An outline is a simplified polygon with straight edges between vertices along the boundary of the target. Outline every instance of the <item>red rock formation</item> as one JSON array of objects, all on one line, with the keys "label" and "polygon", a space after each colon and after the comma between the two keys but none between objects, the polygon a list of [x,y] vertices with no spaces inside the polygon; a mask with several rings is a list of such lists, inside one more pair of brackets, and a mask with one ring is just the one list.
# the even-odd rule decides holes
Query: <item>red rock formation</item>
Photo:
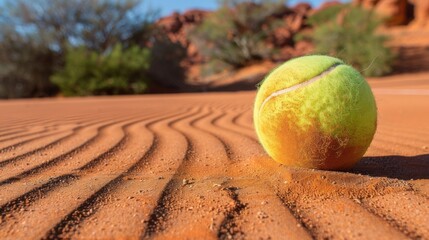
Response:
[{"label": "red rock formation", "polygon": [[299,3],[292,8],[292,9],[296,14],[303,15],[307,15],[311,9],[311,5],[307,3]]},{"label": "red rock formation", "polygon": [[[388,19],[386,23],[388,26],[392,26],[403,25],[407,24],[411,21],[411,26],[417,28],[429,28],[429,0],[354,0],[353,3],[364,7],[368,9],[373,9],[382,16],[386,17]],[[409,12],[414,8],[414,14]],[[414,6],[412,9],[412,5]]]},{"label": "red rock formation", "polygon": [[405,24],[408,22],[407,9],[407,4],[408,6],[407,0],[383,0],[385,1],[380,1],[377,5],[375,9],[380,15],[385,16],[388,18],[386,23],[388,26],[392,26]]},{"label": "red rock formation", "polygon": [[313,10],[313,11],[318,12],[336,5],[339,5],[344,4],[337,0],[333,0],[335,1],[329,1],[325,2],[318,8]]},{"label": "red rock formation", "polygon": [[367,9],[373,9],[375,6],[380,0],[354,0],[353,3],[353,4],[361,6]]},{"label": "red rock formation", "polygon": [[[210,12],[199,10],[189,10],[182,14],[174,13],[172,15],[159,19],[156,25],[161,28],[172,42],[180,43],[183,47],[187,49],[187,57],[183,65],[188,66],[197,64],[201,64],[203,60],[196,47],[189,39],[188,34],[196,26],[201,23]],[[302,46],[308,46],[308,44],[301,44],[299,50],[295,49],[293,45],[293,36],[305,27],[305,20],[311,10],[311,6],[306,3],[301,3],[291,8],[285,9],[280,15],[272,16],[274,18],[279,19],[285,23],[283,25],[274,30],[273,34],[268,39],[267,44],[273,46],[280,48],[280,52],[286,53],[283,58],[288,58],[306,53]]]},{"label": "red rock formation", "polygon": [[412,23],[412,26],[417,28],[424,27],[429,28],[429,0],[409,0],[414,4],[415,8],[415,18]]},{"label": "red rock formation", "polygon": [[359,5],[367,9],[373,9],[381,16],[386,18],[386,25],[391,26],[402,25],[408,23],[409,19],[408,12],[408,4],[407,0],[353,0],[354,4]]},{"label": "red rock formation", "polygon": [[285,48],[291,48],[294,42],[293,37],[297,33],[305,27],[305,21],[311,8],[311,6],[304,3],[302,3],[295,6],[295,7],[284,12],[280,19],[284,23],[275,29],[274,30],[272,36],[268,40],[268,44],[272,45],[276,47]]},{"label": "red rock formation", "polygon": [[308,15],[310,10],[311,10],[311,6],[309,4],[305,3],[301,3],[296,5],[296,6],[292,8],[292,13],[285,16],[284,20],[286,24],[292,33],[296,33],[302,29],[305,25],[305,20]]},{"label": "red rock formation", "polygon": [[182,18],[181,17],[179,13],[174,13],[170,16],[162,18],[158,21],[158,25],[162,27],[168,32],[173,33],[177,33],[183,25],[180,18]]},{"label": "red rock formation", "polygon": [[167,36],[172,42],[179,43],[187,50],[187,57],[185,61],[184,65],[188,65],[202,62],[201,57],[198,53],[196,46],[190,41],[187,35],[188,32],[203,21],[205,16],[210,13],[208,11],[198,10],[189,10],[183,13],[184,14],[174,13],[169,16],[160,19],[156,24],[159,27],[164,31]]}]

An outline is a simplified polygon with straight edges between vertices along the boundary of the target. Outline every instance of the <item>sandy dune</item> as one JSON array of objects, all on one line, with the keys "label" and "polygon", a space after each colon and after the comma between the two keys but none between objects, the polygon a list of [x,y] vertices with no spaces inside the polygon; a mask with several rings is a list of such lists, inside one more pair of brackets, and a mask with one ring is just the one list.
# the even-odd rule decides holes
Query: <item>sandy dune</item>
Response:
[{"label": "sandy dune", "polygon": [[269,159],[257,141],[252,124],[252,103],[255,92],[164,95],[63,99],[0,101],[0,239],[74,238],[79,239],[113,238],[198,239],[309,239],[313,238],[354,239],[429,239],[429,74],[417,74],[371,81],[377,100],[379,111],[379,127],[374,141],[363,160],[350,172],[319,171],[284,167]]}]

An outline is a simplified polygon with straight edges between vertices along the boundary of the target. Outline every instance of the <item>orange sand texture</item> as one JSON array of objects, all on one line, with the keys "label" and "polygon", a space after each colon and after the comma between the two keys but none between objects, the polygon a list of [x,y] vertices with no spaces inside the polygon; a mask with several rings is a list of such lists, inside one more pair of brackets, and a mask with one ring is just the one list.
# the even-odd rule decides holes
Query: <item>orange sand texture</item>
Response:
[{"label": "orange sand texture", "polygon": [[266,155],[257,140],[252,123],[252,106],[255,92],[161,95],[63,99],[0,101],[0,239],[46,239],[57,238],[92,239],[118,238],[123,239],[153,238],[158,239],[354,239],[429,239],[429,74],[422,73],[397,76],[371,81],[379,109],[379,125],[374,141],[362,161],[349,172],[322,171],[284,167],[276,163]]}]

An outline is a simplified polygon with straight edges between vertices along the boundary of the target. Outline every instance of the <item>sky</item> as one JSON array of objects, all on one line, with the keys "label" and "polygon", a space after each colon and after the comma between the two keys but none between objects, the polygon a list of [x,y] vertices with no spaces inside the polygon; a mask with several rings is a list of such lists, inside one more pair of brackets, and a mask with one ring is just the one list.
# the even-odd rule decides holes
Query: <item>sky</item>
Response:
[{"label": "sky", "polygon": [[[218,0],[146,0],[146,4],[145,2],[144,5],[149,6],[155,9],[159,9],[161,11],[160,14],[161,16],[165,16],[170,14],[175,11],[182,12],[188,9],[196,8],[201,9],[205,9],[209,10],[214,9],[218,6]],[[289,0],[287,4],[292,6],[300,2],[306,2],[310,3],[314,7],[316,7],[327,0]],[[347,2],[347,0],[340,0],[343,2]]]}]

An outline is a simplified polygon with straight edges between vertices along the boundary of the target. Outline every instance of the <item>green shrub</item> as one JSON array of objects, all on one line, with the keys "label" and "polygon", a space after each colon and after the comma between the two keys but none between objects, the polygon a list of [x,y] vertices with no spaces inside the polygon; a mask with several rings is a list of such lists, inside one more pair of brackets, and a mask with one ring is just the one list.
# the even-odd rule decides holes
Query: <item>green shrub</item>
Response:
[{"label": "green shrub", "polygon": [[149,67],[149,53],[147,49],[143,49],[137,46],[133,46],[127,49],[123,49],[121,45],[117,44],[113,49],[106,54],[99,54],[93,51],[90,51],[84,48],[73,49],[69,49],[66,55],[66,59],[65,68],[51,77],[52,82],[58,86],[63,94],[67,96],[104,95],[117,94],[136,94],[145,92],[148,86],[148,81],[146,74]]},{"label": "green shrub", "polygon": [[53,94],[59,90],[49,81],[49,76],[53,73],[57,62],[56,59],[57,55],[43,44],[43,40],[35,36],[21,36],[13,32],[9,32],[3,36],[0,32],[0,98],[16,98],[39,97],[45,97]]},{"label": "green shrub", "polygon": [[[223,5],[217,10],[211,14],[197,27],[190,33],[191,39],[208,62],[208,66],[217,66],[228,65],[234,68],[238,68],[246,65],[253,61],[257,61],[271,56],[275,53],[275,49],[271,46],[267,46],[266,41],[267,37],[271,34],[280,21],[270,17],[280,12],[285,10],[285,6],[284,1],[265,0],[259,1],[250,1],[228,0],[223,2]],[[218,69],[212,69],[215,73]],[[212,71],[208,70],[206,71],[212,73]]]},{"label": "green shrub", "polygon": [[348,5],[338,4],[329,7],[321,11],[319,11],[312,15],[307,21],[307,23],[313,26],[318,26],[326,23],[333,20],[337,17],[339,13],[348,7]]},{"label": "green shrub", "polygon": [[390,49],[386,45],[386,37],[375,33],[382,22],[380,18],[373,12],[349,5],[344,5],[326,9],[315,14],[309,18],[308,22],[316,28],[311,38],[315,45],[317,53],[327,54],[341,58],[361,71],[365,76],[379,76],[390,72],[393,59],[393,55]]},{"label": "green shrub", "polygon": [[153,43],[151,47],[151,53],[149,73],[152,82],[157,84],[161,86],[175,89],[179,89],[185,85],[186,76],[186,72],[185,67],[181,65],[183,61],[187,56],[187,52],[185,47],[179,42],[175,42],[168,38],[167,33],[161,30],[157,30],[159,31],[154,31],[153,38]]},{"label": "green shrub", "polygon": [[[141,6],[142,0],[125,0],[121,1],[103,0],[95,0],[91,1],[83,0],[1,0],[0,7],[0,98],[44,97],[56,95],[59,89],[51,82],[52,74],[62,69],[65,64],[68,46],[81,47],[102,53],[111,50],[118,42],[127,48],[133,44],[146,45],[151,39],[153,22],[158,14],[154,9],[144,10]],[[139,91],[145,86],[137,82],[133,87]],[[76,94],[74,90],[70,90],[68,94]],[[82,94],[88,93],[82,89]],[[61,81],[61,85],[67,85]]]}]

